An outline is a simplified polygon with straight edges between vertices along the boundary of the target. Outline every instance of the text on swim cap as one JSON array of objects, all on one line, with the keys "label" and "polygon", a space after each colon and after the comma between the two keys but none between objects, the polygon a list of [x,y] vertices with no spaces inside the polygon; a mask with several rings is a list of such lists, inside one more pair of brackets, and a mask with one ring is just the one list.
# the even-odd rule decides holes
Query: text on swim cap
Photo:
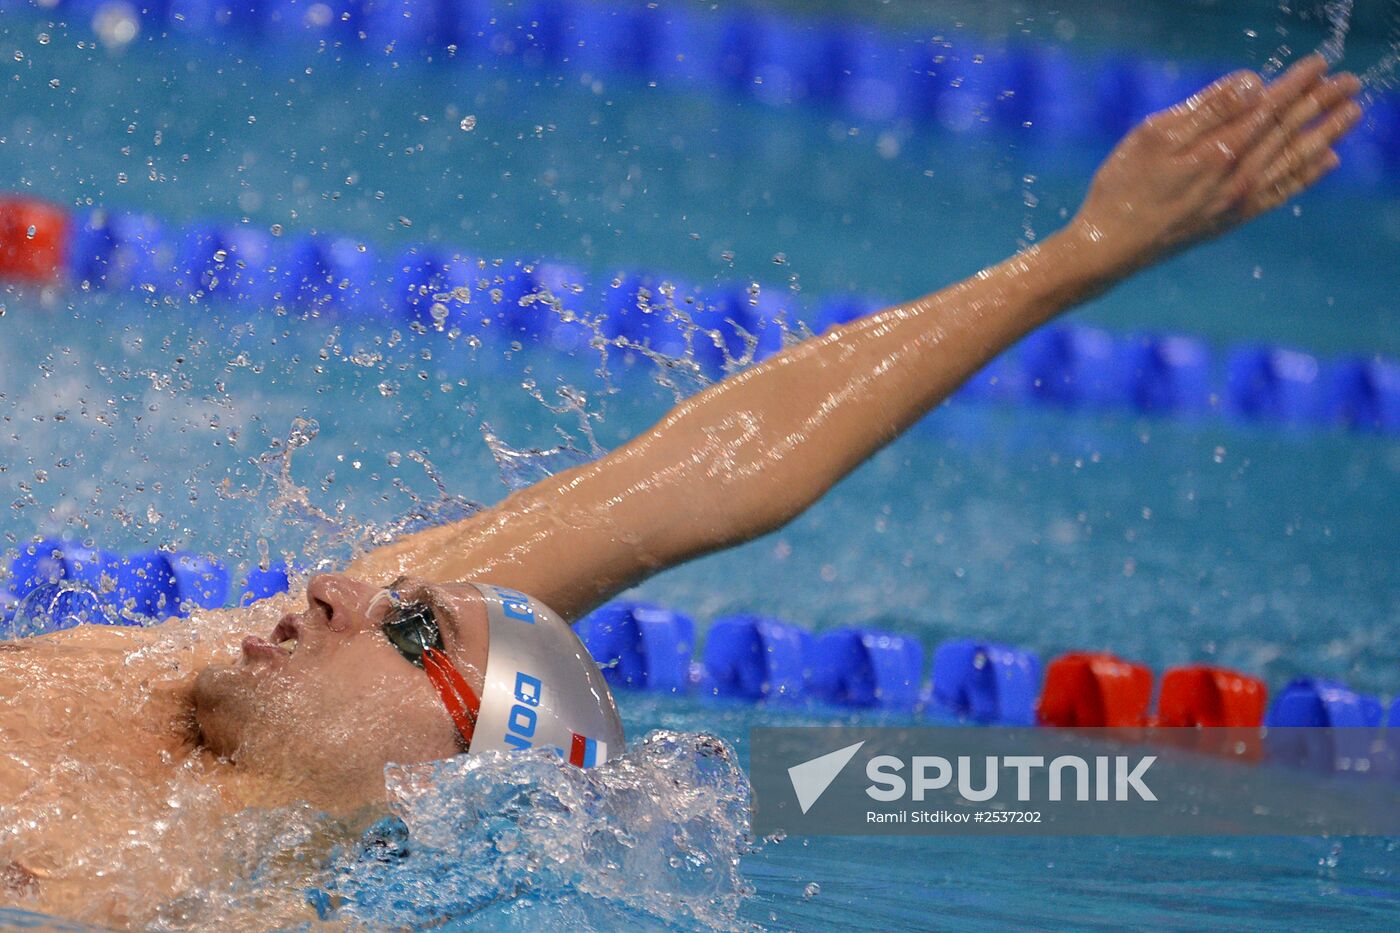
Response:
[{"label": "text on swim cap", "polygon": [[501,587],[492,587],[501,601],[503,614],[508,618],[530,624],[534,624],[536,620],[534,609],[530,599],[522,593]]},{"label": "text on swim cap", "polygon": [[505,742],[516,749],[521,750],[532,747],[538,719],[537,708],[540,703],[543,686],[541,680],[523,672],[517,672],[514,692],[515,702],[508,717]]}]

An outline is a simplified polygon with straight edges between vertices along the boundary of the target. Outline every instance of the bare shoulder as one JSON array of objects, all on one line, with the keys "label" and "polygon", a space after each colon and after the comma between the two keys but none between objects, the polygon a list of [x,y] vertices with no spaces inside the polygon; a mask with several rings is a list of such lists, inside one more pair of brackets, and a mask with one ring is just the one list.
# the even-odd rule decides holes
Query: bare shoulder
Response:
[{"label": "bare shoulder", "polygon": [[253,617],[267,614],[246,609],[225,609],[202,612],[193,617],[172,619],[146,626],[81,625],[70,629],[14,641],[0,642],[0,651],[12,657],[19,655],[45,655],[120,660],[129,665],[141,658],[153,659],[182,656],[193,662],[207,663],[235,649],[238,641],[252,629]]},{"label": "bare shoulder", "polygon": [[99,625],[81,625],[70,629],[31,637],[18,641],[4,643],[5,649],[10,651],[47,652],[125,653],[139,648],[155,640],[154,628]]}]

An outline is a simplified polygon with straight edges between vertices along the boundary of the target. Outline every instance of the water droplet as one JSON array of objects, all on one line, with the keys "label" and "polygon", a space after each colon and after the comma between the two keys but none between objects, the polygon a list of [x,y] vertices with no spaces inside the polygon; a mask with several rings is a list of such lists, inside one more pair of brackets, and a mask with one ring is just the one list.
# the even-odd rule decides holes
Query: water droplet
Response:
[{"label": "water droplet", "polygon": [[292,422],[287,444],[289,449],[297,449],[304,446],[316,437],[319,432],[319,425],[317,421],[310,419],[296,418]]},{"label": "water droplet", "polygon": [[804,899],[811,899],[819,895],[821,890],[820,885],[815,882],[810,882],[803,888],[803,895]]},{"label": "water droplet", "polygon": [[140,31],[139,13],[132,4],[118,0],[118,2],[105,3],[98,10],[93,19],[92,25],[102,43],[110,48],[124,47],[136,38]]},{"label": "water droplet", "polygon": [[469,114],[461,119],[459,126],[462,131],[469,132],[475,129],[477,121],[475,115],[471,115]]},{"label": "water droplet", "polygon": [[35,225],[31,225],[27,227],[26,234],[27,239],[34,239],[37,234],[37,229]]}]

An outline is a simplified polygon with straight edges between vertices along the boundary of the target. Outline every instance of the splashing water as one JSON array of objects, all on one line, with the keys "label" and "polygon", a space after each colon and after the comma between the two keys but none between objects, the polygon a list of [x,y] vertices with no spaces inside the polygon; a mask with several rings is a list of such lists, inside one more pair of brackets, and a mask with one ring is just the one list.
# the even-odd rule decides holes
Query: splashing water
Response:
[{"label": "splashing water", "polygon": [[1378,61],[1360,75],[1361,81],[1366,89],[1361,101],[1368,106],[1378,95],[1394,90],[1398,84],[1396,72],[1400,62],[1400,0],[1392,0],[1389,15],[1389,24],[1387,36],[1388,50]]},{"label": "splashing water", "polygon": [[[1400,0],[1390,0],[1389,15],[1390,22],[1386,39],[1387,50],[1372,64],[1358,72],[1363,89],[1360,100],[1363,106],[1369,106],[1379,96],[1395,89],[1397,85],[1396,69],[1400,64]],[[1354,12],[1354,0],[1325,0],[1319,12],[1326,25],[1326,34],[1315,50],[1334,68],[1343,61]],[[1283,71],[1292,59],[1294,51],[1291,45],[1285,43],[1280,45],[1260,69],[1265,78],[1273,78]],[[1286,15],[1293,13],[1293,7],[1286,3],[1280,6],[1280,12]],[[1279,26],[1279,32],[1286,33],[1285,27]]]},{"label": "splashing water", "polygon": [[545,754],[506,757],[489,754],[386,770],[393,815],[366,835],[366,845],[346,848],[339,856],[325,885],[309,894],[323,918],[374,926],[429,925],[470,915],[501,921],[526,911],[537,921],[543,916],[565,921],[571,928],[605,930],[638,926],[737,929],[738,908],[750,889],[738,870],[741,855],[754,851],[748,832],[748,783],[731,747],[712,736],[655,731],[605,768],[582,771]]},{"label": "splashing water", "polygon": [[[730,747],[709,736],[659,733],[642,740],[609,767],[586,772],[549,761],[475,757],[391,770],[385,778],[394,816],[367,838],[363,827],[384,818],[383,811],[342,820],[304,806],[248,810],[225,817],[197,759],[173,759],[167,769],[133,767],[101,746],[120,724],[108,721],[70,729],[61,755],[33,755],[9,740],[0,752],[0,776],[13,775],[23,785],[0,798],[0,868],[12,863],[41,871],[45,911],[85,922],[122,921],[150,929],[262,929],[304,924],[313,908],[332,923],[377,928],[478,914],[506,923],[544,914],[585,929],[655,926],[733,929],[750,888],[739,872],[739,857],[752,850],[747,821],[748,785]],[[261,567],[278,558],[305,570],[329,569],[413,530],[468,516],[483,506],[452,491],[427,448],[395,450],[385,441],[405,405],[401,396],[369,397],[350,427],[297,406],[268,407],[257,387],[269,377],[260,348],[231,341],[225,364],[201,406],[183,404],[204,389],[195,370],[93,366],[108,380],[149,386],[132,400],[142,432],[125,438],[138,465],[108,491],[97,486],[76,520],[131,513],[119,496],[141,496],[162,481],[155,412],[172,401],[222,444],[236,445],[262,421],[265,442],[225,477],[204,479],[230,509],[224,554],[244,552]],[[584,354],[597,353],[596,383],[585,389],[560,377],[549,391],[532,375],[516,384],[555,423],[558,445],[515,448],[499,437],[473,401],[453,404],[476,424],[506,488],[511,490],[607,453],[595,432],[616,389],[608,364],[622,361],[677,397],[711,384],[694,350],[717,337],[697,320],[703,312],[670,287],[639,295],[638,312],[662,323],[662,339],[607,336],[604,319],[572,310],[547,291],[523,298],[587,332]],[[293,349],[371,384],[397,378],[454,338],[449,330],[432,332],[320,336]],[[129,682],[91,668],[47,684],[26,717],[63,716],[64,698],[105,691],[113,720],[164,702],[160,677]],[[129,651],[127,674],[162,664],[163,651],[185,639],[230,639],[274,624],[289,597],[159,630],[163,646]],[[77,603],[100,605],[99,594],[65,582],[36,591],[1,635],[32,635],[67,627]],[[376,520],[327,497],[337,483],[318,463],[363,476],[368,469],[372,449],[377,482],[409,503],[393,520]],[[63,864],[45,865],[43,842],[91,812],[122,813],[135,834],[97,834]],[[747,365],[756,353],[757,336],[741,332],[742,348],[722,347],[726,369]],[[145,499],[146,526],[177,528],[175,510]],[[52,384],[33,387],[34,410],[53,409]],[[64,879],[99,877],[104,885],[65,893]],[[22,684],[0,669],[0,695],[12,695]],[[247,379],[247,405],[222,380]],[[215,518],[196,530],[201,544],[220,529]],[[125,427],[119,407],[99,423]],[[80,807],[70,796],[76,781],[86,788]],[[80,402],[86,386],[65,387]],[[421,469],[424,482],[398,470]]]},{"label": "splashing water", "polygon": [[[1328,32],[1316,51],[1324,56],[1330,65],[1335,66],[1344,56],[1346,38],[1349,32],[1354,0],[1325,0],[1320,11],[1327,24]],[[1294,50],[1290,44],[1283,43],[1271,54],[1259,71],[1267,80],[1283,71],[1292,58]],[[1281,14],[1288,15],[1293,12],[1291,5],[1285,1],[1278,9]],[[1286,36],[1287,30],[1283,25],[1278,25],[1278,31]]]},{"label": "splashing water", "polygon": [[1324,6],[1324,15],[1329,24],[1330,32],[1318,50],[1331,65],[1336,65],[1343,57],[1346,39],[1349,29],[1354,0],[1330,0]]}]

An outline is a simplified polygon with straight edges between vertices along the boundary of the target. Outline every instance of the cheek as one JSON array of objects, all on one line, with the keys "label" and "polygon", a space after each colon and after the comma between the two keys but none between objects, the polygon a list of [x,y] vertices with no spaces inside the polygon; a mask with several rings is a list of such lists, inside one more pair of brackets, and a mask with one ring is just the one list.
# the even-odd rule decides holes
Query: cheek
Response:
[{"label": "cheek", "polygon": [[425,674],[394,657],[386,659],[382,651],[348,647],[331,658],[317,674],[315,687],[305,699],[306,709],[295,731],[330,757],[358,770],[369,769],[379,772],[387,762],[408,763],[450,756],[456,752],[455,729]]}]

